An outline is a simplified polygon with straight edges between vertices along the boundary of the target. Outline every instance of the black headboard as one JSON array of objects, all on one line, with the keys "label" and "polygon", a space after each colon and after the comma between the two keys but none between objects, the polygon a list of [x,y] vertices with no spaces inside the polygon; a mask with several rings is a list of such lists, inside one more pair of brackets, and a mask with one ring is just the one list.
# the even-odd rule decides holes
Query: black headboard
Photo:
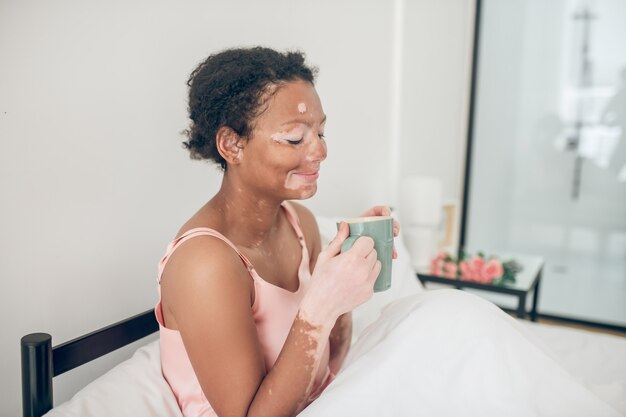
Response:
[{"label": "black headboard", "polygon": [[52,336],[46,333],[31,333],[21,338],[22,401],[24,417],[40,417],[53,407],[53,396],[52,383],[53,377],[57,376],[158,331],[158,327],[153,308],[144,312],[56,346],[52,348]]}]

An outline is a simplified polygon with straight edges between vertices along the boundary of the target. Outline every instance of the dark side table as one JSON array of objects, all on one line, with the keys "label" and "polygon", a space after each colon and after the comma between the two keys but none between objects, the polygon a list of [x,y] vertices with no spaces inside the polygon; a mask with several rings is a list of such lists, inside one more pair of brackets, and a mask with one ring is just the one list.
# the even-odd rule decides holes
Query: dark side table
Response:
[{"label": "dark side table", "polygon": [[542,273],[544,262],[543,258],[535,256],[519,255],[512,255],[503,256],[497,255],[499,259],[504,261],[512,259],[519,263],[523,269],[516,275],[516,279],[514,283],[504,283],[496,285],[490,284],[486,284],[434,275],[429,272],[417,270],[417,276],[424,286],[428,283],[435,283],[442,284],[454,287],[458,289],[470,288],[495,293],[508,294],[518,297],[518,304],[516,312],[517,316],[522,319],[526,317],[526,304],[527,298],[532,291],[533,295],[532,308],[530,312],[530,318],[533,322],[537,320],[537,306]]}]

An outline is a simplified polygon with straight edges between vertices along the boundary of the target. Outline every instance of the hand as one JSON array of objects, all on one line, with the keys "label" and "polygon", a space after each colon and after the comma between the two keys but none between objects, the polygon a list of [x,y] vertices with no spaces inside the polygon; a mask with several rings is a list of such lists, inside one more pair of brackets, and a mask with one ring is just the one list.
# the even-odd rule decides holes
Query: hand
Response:
[{"label": "hand", "polygon": [[341,246],[350,233],[347,223],[342,223],[336,236],[329,244],[327,248],[320,252],[311,280],[311,284],[301,305],[301,310],[308,310],[309,319],[314,322],[330,322],[333,326],[337,317],[352,310],[369,299],[373,293],[373,285],[381,270],[381,263],[377,259],[377,254],[374,248],[374,240],[366,236],[358,238],[350,249],[341,254]]},{"label": "hand", "polygon": [[[375,206],[363,213],[360,217],[388,216],[391,216],[391,211],[389,207],[385,206]],[[393,223],[394,231],[394,238],[398,236],[400,229],[400,225],[398,221],[397,222],[394,217]],[[394,245],[393,251],[392,258],[396,260],[398,256]]]}]

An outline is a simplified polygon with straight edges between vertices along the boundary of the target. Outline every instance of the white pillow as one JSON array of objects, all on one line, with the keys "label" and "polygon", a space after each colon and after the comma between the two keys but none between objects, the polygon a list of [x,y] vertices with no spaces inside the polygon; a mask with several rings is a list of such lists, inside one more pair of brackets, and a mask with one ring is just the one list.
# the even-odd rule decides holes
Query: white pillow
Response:
[{"label": "white pillow", "polygon": [[121,363],[83,388],[71,399],[48,412],[44,417],[120,417],[124,416],[149,417],[183,417],[178,404],[169,386],[163,377],[161,371],[160,360],[159,341],[156,340],[138,349],[131,358]]},{"label": "white pillow", "polygon": [[[391,302],[399,298],[424,291],[422,284],[417,278],[415,271],[412,266],[408,250],[400,236],[393,241],[398,255],[397,259],[393,261],[392,268],[392,283],[391,288],[385,291],[377,293],[368,301],[353,311],[353,342],[358,338],[362,331],[379,317],[383,308]],[[322,248],[325,248],[335,235],[337,231],[336,224],[341,218],[332,218],[320,216],[315,216],[320,230],[322,244]]]}]

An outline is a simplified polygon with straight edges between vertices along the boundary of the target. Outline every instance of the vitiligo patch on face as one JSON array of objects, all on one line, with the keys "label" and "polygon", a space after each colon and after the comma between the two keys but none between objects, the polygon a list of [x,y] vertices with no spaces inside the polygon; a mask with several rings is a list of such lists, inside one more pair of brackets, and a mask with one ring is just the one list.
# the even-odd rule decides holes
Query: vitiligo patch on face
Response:
[{"label": "vitiligo patch on face", "polygon": [[307,110],[306,104],[302,102],[298,104],[298,112],[302,114],[306,112]]},{"label": "vitiligo patch on face", "polygon": [[284,184],[285,188],[292,190],[293,190],[297,189],[300,185],[301,183],[300,179],[296,176],[295,176],[290,172],[287,177]]},{"label": "vitiligo patch on face", "polygon": [[287,177],[284,185],[286,189],[295,190],[302,188],[306,188],[310,186],[315,183],[307,179],[303,176],[293,172],[290,172]]},{"label": "vitiligo patch on face", "polygon": [[290,142],[288,141],[293,141],[302,139],[304,132],[301,128],[295,128],[289,131],[282,131],[274,133],[270,136],[274,142],[286,144]]}]

